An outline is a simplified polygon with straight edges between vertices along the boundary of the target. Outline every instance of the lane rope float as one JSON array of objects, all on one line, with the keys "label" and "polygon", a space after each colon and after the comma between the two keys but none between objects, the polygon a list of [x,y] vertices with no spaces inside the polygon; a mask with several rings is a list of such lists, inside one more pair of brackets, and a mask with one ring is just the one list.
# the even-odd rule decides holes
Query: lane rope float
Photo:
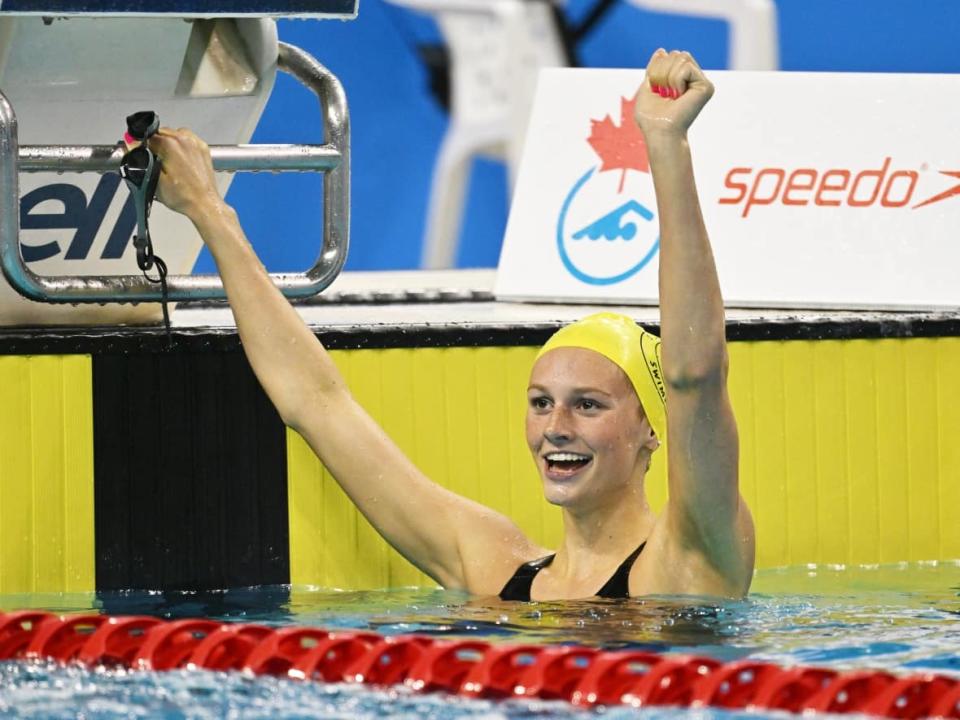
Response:
[{"label": "lane rope float", "polygon": [[374,686],[403,685],[418,692],[445,692],[468,698],[533,698],[565,701],[581,707],[623,705],[635,707],[672,706],[842,714],[854,713],[893,718],[960,718],[960,679],[930,673],[899,676],[884,670],[838,670],[802,666],[786,667],[755,660],[724,662],[705,657],[622,650],[612,651],[569,645],[492,644],[482,640],[443,640],[421,635],[384,636],[366,631],[331,631],[316,627],[274,627],[199,619],[164,620],[146,616],[113,617],[99,614],[57,615],[46,611],[26,610],[0,615],[0,660],[50,659],[61,662],[149,671],[203,669],[285,677],[301,681],[361,683]]}]

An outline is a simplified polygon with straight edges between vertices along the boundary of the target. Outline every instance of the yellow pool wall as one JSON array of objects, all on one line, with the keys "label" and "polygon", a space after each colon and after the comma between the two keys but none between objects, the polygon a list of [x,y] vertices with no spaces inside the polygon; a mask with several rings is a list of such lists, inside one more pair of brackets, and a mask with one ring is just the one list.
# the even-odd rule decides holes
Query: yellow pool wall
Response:
[{"label": "yellow pool wall", "polygon": [[91,357],[82,355],[60,356],[0,356],[0,593],[80,592],[94,589],[94,508],[92,390]]},{"label": "yellow pool wall", "polygon": [[[878,564],[960,558],[960,441],[960,337],[896,339],[751,341],[730,343],[730,391],[740,431],[740,483],[757,525],[757,567],[765,568],[803,564]],[[430,478],[509,515],[540,544],[555,547],[560,537],[560,513],[544,501],[524,439],[525,388],[536,347],[457,347],[371,350],[335,350],[332,354],[359,400]],[[0,593],[73,592],[95,590],[94,481],[91,358],[87,355],[0,356]],[[386,545],[356,511],[299,436],[287,430],[287,458],[290,576],[292,584],[355,589],[433,584]],[[656,458],[647,480],[648,494],[656,507],[666,500],[663,457]]]}]

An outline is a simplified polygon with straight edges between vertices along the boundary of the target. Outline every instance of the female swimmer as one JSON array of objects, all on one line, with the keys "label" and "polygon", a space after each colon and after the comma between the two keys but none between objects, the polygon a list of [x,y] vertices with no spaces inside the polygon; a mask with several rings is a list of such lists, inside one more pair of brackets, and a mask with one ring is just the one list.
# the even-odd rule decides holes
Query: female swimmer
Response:
[{"label": "female swimmer", "polygon": [[[675,595],[743,596],[749,588],[755,559],[752,518],[738,490],[738,437],[728,396],[724,311],[715,267],[696,192],[686,131],[713,94],[713,87],[689,53],[656,51],[636,97],[635,118],[645,135],[660,217],[661,242],[659,280],[662,345],[627,319],[610,313],[591,317],[560,330],[543,348],[531,372],[525,433],[548,501],[562,507],[564,537],[553,556],[533,542],[507,517],[447,490],[426,478],[357,404],[325,349],[273,284],[246,239],[235,213],[217,193],[208,147],[190,131],[164,129],[149,142],[164,164],[157,198],[193,221],[217,263],[249,362],[285,423],[304,437],[361,512],[393,547],[444,587],[512,599],[554,600],[600,596]],[[668,442],[668,501],[659,516],[647,504],[643,480],[652,454],[663,440]]]}]

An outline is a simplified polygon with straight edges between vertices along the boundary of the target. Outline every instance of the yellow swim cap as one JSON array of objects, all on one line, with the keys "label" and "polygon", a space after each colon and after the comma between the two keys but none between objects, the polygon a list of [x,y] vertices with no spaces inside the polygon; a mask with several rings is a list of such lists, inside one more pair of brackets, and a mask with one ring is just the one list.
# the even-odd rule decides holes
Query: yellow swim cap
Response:
[{"label": "yellow swim cap", "polygon": [[600,312],[586,317],[562,328],[552,335],[537,355],[537,360],[551,350],[562,347],[575,347],[588,349],[599,353],[613,362],[624,371],[634,387],[648,420],[660,442],[666,441],[665,389],[661,367],[660,338],[644,330],[632,319],[621,314],[609,312]]}]

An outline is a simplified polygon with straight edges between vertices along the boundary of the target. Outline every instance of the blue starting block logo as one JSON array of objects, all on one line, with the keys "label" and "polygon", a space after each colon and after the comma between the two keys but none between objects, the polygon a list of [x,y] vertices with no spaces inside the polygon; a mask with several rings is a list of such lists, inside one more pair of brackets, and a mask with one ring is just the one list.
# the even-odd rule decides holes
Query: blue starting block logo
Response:
[{"label": "blue starting block logo", "polygon": [[[104,260],[115,260],[123,257],[136,226],[136,214],[132,198],[122,185],[117,173],[105,173],[99,180],[89,199],[82,188],[72,184],[60,182],[41,186],[24,194],[20,200],[21,254],[26,263],[42,261],[59,256],[64,260],[85,260],[93,254]],[[123,204],[106,240],[99,249],[94,249],[109,210],[119,193],[123,199]],[[63,242],[65,236],[51,237],[50,230],[72,232],[69,242]]]},{"label": "blue starting block logo", "polygon": [[[558,217],[556,233],[558,253],[565,268],[576,279],[587,284],[600,286],[620,283],[637,274],[653,260],[659,250],[659,229],[655,214],[650,208],[655,206],[645,141],[632,116],[633,101],[624,97],[621,101],[621,123],[618,127],[608,115],[601,121],[592,121],[592,132],[587,140],[603,161],[599,168],[591,168],[576,181],[564,201]],[[619,174],[604,171],[621,170]]]}]

